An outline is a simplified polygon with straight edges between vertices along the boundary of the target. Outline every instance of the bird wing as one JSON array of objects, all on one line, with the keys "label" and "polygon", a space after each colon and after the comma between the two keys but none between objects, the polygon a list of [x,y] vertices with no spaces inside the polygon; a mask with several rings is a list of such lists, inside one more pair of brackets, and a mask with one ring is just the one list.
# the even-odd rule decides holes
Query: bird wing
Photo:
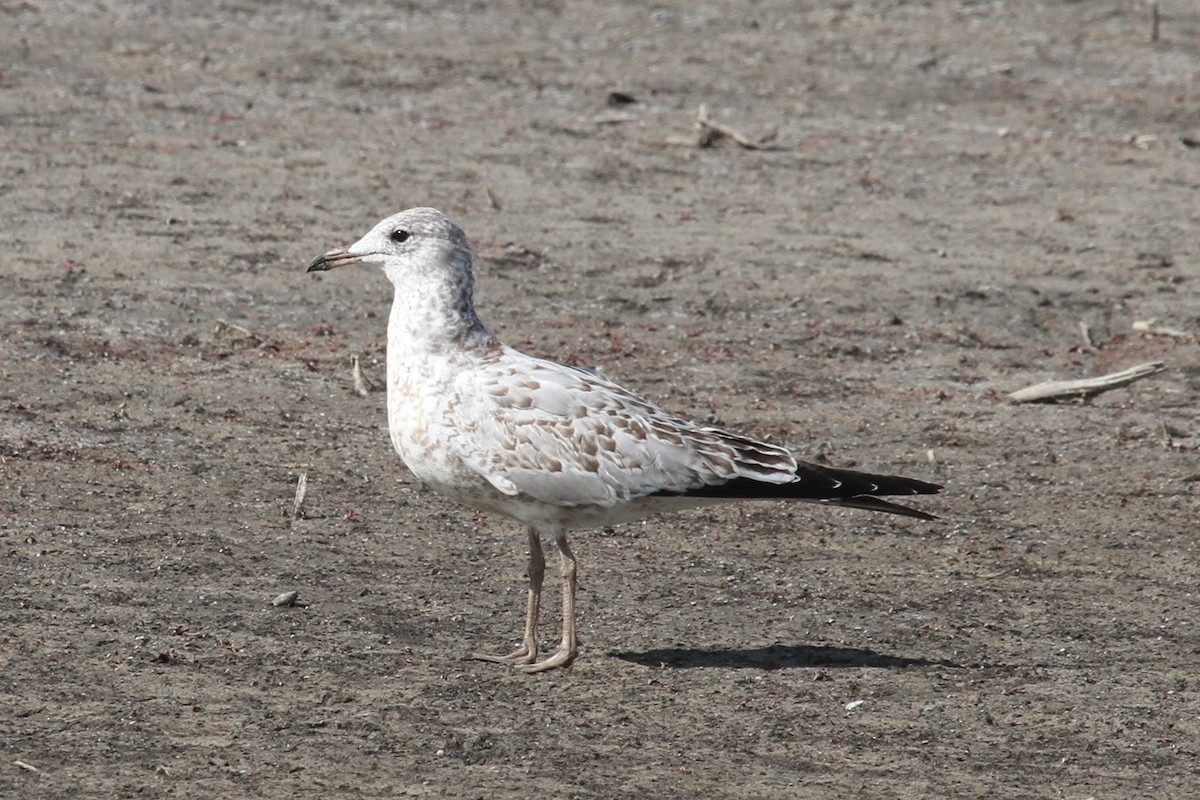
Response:
[{"label": "bird wing", "polygon": [[595,373],[528,356],[506,347],[496,356],[460,377],[457,391],[462,400],[461,413],[476,422],[469,436],[460,436],[453,446],[459,459],[506,495],[523,494],[552,505],[612,507],[651,494],[681,494],[743,478],[775,485],[795,481],[797,462],[785,449],[674,418],[642,398]]}]

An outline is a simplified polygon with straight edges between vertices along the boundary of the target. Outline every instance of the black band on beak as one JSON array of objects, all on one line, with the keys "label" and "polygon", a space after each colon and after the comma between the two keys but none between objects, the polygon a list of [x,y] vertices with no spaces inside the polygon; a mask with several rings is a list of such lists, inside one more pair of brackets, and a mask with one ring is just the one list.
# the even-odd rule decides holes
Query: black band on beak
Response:
[{"label": "black band on beak", "polygon": [[361,256],[347,252],[346,250],[332,250],[313,259],[308,267],[307,272],[320,271],[326,271],[336,267],[343,266],[354,263],[361,260]]}]

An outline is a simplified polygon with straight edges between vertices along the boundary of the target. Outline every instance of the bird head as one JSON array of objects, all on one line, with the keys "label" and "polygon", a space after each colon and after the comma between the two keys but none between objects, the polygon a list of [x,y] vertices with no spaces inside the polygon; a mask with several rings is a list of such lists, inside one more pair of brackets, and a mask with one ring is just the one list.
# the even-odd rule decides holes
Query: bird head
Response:
[{"label": "bird head", "polygon": [[469,248],[463,231],[440,211],[432,208],[413,208],[388,217],[377,224],[363,237],[348,247],[329,251],[313,259],[308,268],[308,272],[328,270],[357,263],[376,265],[381,268],[393,283],[401,281],[415,264],[423,265],[456,262],[465,254],[469,254]]}]

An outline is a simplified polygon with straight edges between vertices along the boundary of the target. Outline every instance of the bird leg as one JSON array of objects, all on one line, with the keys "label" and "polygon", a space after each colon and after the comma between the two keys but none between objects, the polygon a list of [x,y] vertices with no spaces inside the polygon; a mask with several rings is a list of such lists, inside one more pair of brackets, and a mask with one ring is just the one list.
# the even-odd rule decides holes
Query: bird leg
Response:
[{"label": "bird leg", "polygon": [[562,580],[563,608],[563,629],[562,640],[557,650],[547,658],[537,663],[516,663],[517,669],[527,673],[535,673],[570,665],[578,655],[578,643],[575,624],[576,560],[568,545],[565,531],[561,531],[556,538],[556,544],[560,553]]},{"label": "bird leg", "polygon": [[523,642],[517,649],[506,655],[499,655],[479,653],[472,655],[477,660],[517,665],[530,665],[536,660],[538,648],[537,631],[540,606],[540,597],[545,569],[545,561],[538,531],[530,526],[527,530],[529,546],[529,554],[527,573],[529,584],[527,602],[527,610]]}]

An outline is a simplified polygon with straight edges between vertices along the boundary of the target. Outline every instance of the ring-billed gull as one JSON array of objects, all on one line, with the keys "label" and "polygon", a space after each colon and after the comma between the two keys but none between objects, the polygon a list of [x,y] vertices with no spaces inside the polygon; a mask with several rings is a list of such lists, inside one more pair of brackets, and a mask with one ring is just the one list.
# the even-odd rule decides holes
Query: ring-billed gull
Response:
[{"label": "ring-billed gull", "polygon": [[[416,207],[384,219],[353,245],[325,253],[311,261],[309,272],[358,263],[379,266],[395,287],[387,338],[387,410],[391,443],[413,474],[436,490],[464,504],[513,518],[528,527],[527,612],[522,644],[509,655],[476,655],[534,673],[571,664],[578,654],[575,620],[576,561],[566,541],[569,530],[602,526],[662,512],[727,501],[782,499],[824,503],[932,519],[928,514],[884,500],[880,496],[933,494],[942,487],[921,480],[865,473],[801,462],[781,447],[675,417],[597,373],[530,356],[502,344],[481,324],[473,305],[472,255],[463,231],[437,209]],[[553,654],[538,662],[538,616],[545,563],[541,543],[542,536],[553,537],[561,558],[563,615],[561,644]]]}]

